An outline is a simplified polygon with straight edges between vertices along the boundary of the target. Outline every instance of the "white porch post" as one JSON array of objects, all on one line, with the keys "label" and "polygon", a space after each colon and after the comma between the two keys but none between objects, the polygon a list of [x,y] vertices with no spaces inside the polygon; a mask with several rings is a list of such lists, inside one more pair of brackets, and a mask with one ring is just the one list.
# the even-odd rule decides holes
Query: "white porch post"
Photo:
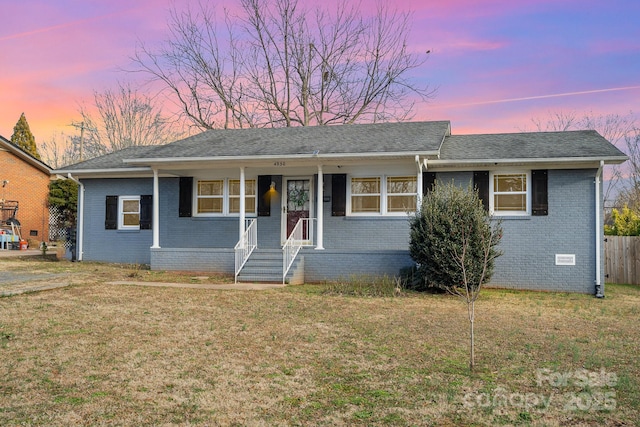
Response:
[{"label": "white porch post", "polygon": [[153,171],[153,182],[152,223],[153,244],[152,244],[151,248],[160,248],[159,241],[159,185],[158,170],[154,168]]},{"label": "white porch post", "polygon": [[322,165],[318,165],[318,178],[317,201],[317,243],[315,249],[320,250],[324,250],[323,243],[323,191],[324,187],[323,182],[323,174]]},{"label": "white porch post", "polygon": [[[417,164],[417,203],[416,205],[418,210],[421,206],[422,202],[423,189],[423,185],[422,168],[423,164],[421,163],[418,155],[416,155],[415,160]],[[425,161],[425,165],[426,167],[426,163]]]},{"label": "white porch post", "polygon": [[245,230],[245,175],[245,171],[244,167],[240,167],[240,189],[239,218],[240,223],[239,226],[239,240],[241,240]]}]

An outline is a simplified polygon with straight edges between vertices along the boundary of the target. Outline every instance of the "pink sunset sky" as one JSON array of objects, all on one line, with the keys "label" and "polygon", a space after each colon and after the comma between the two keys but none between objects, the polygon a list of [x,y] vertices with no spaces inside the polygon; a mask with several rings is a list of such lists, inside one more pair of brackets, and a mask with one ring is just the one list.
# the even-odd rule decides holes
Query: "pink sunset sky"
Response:
[{"label": "pink sunset sky", "polygon": [[[555,111],[599,114],[636,112],[640,90],[640,0],[446,0],[396,0],[397,9],[414,11],[412,50],[432,52],[416,78],[437,89],[436,98],[416,106],[414,120],[450,120],[454,134],[473,133],[515,132],[533,127],[531,118],[544,118]],[[0,135],[10,138],[20,114],[24,112],[38,144],[58,133],[72,134],[77,131],[69,125],[79,119],[78,105],[91,103],[93,92],[113,88],[119,80],[135,81],[139,76],[124,72],[139,40],[151,45],[165,38],[169,7],[186,5],[187,0],[55,0],[0,0],[0,15],[4,17],[0,32]],[[365,9],[372,0],[362,0]]]}]

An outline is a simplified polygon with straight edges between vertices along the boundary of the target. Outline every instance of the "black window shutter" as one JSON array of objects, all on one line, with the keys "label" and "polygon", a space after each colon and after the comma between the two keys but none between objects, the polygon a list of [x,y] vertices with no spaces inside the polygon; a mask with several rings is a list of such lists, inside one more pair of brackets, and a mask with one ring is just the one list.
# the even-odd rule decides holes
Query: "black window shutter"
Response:
[{"label": "black window shutter", "polygon": [[332,216],[346,216],[346,185],[347,183],[346,174],[332,174]]},{"label": "black window shutter", "polygon": [[106,204],[105,225],[105,229],[117,229],[118,205],[118,196],[106,196]]},{"label": "black window shutter", "polygon": [[485,210],[489,210],[489,171],[475,171],[473,175],[473,185],[475,189],[477,189],[479,197],[483,203]]},{"label": "black window shutter", "polygon": [[142,195],[140,198],[140,230],[147,230],[152,228],[152,201],[153,195]]},{"label": "black window shutter", "polygon": [[532,215],[537,216],[544,216],[548,215],[548,170],[532,170],[531,172],[532,206]]},{"label": "black window shutter", "polygon": [[426,196],[428,192],[432,190],[435,183],[436,177],[436,173],[434,172],[423,172],[422,175],[423,186],[422,193],[423,191],[423,196]]},{"label": "black window shutter", "polygon": [[258,198],[258,216],[270,216],[271,198],[269,193],[272,180],[272,175],[260,175],[257,182]]},{"label": "black window shutter", "polygon": [[179,182],[179,217],[192,217],[192,207],[193,185],[193,177],[180,177]]}]

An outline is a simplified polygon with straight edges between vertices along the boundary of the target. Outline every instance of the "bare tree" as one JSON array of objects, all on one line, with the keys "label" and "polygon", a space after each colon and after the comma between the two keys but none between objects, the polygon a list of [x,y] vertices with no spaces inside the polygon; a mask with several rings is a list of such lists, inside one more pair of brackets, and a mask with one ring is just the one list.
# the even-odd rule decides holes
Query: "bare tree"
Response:
[{"label": "bare tree", "polygon": [[[594,129],[610,142],[629,155],[633,139],[633,135],[636,129],[636,116],[631,112],[625,115],[615,114],[596,114],[592,112],[587,112],[579,115],[575,112],[558,111],[560,112],[550,112],[547,118],[535,118],[531,119],[536,131],[560,131]],[[615,199],[614,194],[622,192],[626,187],[625,180],[629,172],[625,165],[609,165],[608,170],[608,184],[604,191],[605,202]],[[640,168],[635,170],[640,173]]]},{"label": "bare tree", "polygon": [[130,83],[118,83],[117,90],[108,89],[103,92],[94,92],[94,105],[91,111],[86,106],[81,106],[79,112],[82,117],[82,126],[84,130],[82,150],[86,152],[85,159],[129,147],[164,144],[176,140],[181,134],[175,130],[173,121],[163,115],[159,104],[150,96],[139,92],[131,87]]},{"label": "bare tree", "polygon": [[381,2],[372,18],[363,17],[360,10],[344,1],[331,13],[319,7],[311,11],[296,0],[242,0],[239,16],[224,10],[224,28],[220,29],[214,10],[201,3],[198,10],[171,11],[168,40],[156,49],[140,44],[133,59],[139,71],[146,73],[152,81],[161,82],[183,114],[195,126],[202,129],[271,126],[301,126],[401,120],[410,116],[413,105],[411,98],[425,100],[434,94],[426,87],[419,87],[409,75],[425,63],[426,53],[414,53],[409,48],[410,14],[393,10]]},{"label": "bare tree", "polygon": [[46,162],[54,168],[58,168],[132,146],[157,145],[169,143],[183,136],[180,126],[162,113],[159,103],[153,98],[132,88],[130,83],[118,83],[116,90],[108,89],[103,92],[94,92],[94,102],[92,106],[81,105],[78,110],[81,119],[70,124],[81,130],[79,134],[71,135],[63,133],[55,134],[47,141],[42,142],[39,147]]},{"label": "bare tree", "polygon": [[625,170],[621,172],[620,178],[621,188],[616,199],[615,205],[620,208],[621,207],[627,206],[636,212],[640,213],[640,128],[636,127],[624,136],[624,145],[623,149],[629,158],[625,166]]}]

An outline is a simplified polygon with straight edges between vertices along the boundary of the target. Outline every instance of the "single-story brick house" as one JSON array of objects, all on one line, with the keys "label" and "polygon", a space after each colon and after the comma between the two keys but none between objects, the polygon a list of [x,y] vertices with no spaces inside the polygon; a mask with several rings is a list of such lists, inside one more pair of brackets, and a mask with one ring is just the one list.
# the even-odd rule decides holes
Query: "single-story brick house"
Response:
[{"label": "single-story brick house", "polygon": [[133,147],[58,170],[80,181],[78,259],[149,264],[154,269],[228,272],[245,281],[267,280],[297,282],[311,282],[345,278],[354,275],[397,275],[401,268],[414,264],[408,252],[409,234],[408,215],[434,183],[452,180],[465,186],[473,181],[490,212],[503,219],[502,257],[498,259],[491,286],[596,293],[603,293],[602,218],[602,166],[622,163],[627,157],[595,131],[548,132],[478,135],[452,135],[449,121],[437,121],[313,127],[212,130],[163,146]]},{"label": "single-story brick house", "polygon": [[6,221],[12,215],[16,204],[18,209],[15,218],[20,222],[22,238],[29,242],[30,246],[37,248],[41,242],[49,240],[49,209],[48,205],[49,185],[51,177],[51,170],[49,166],[31,155],[0,135],[0,213],[1,211],[0,222]]}]

